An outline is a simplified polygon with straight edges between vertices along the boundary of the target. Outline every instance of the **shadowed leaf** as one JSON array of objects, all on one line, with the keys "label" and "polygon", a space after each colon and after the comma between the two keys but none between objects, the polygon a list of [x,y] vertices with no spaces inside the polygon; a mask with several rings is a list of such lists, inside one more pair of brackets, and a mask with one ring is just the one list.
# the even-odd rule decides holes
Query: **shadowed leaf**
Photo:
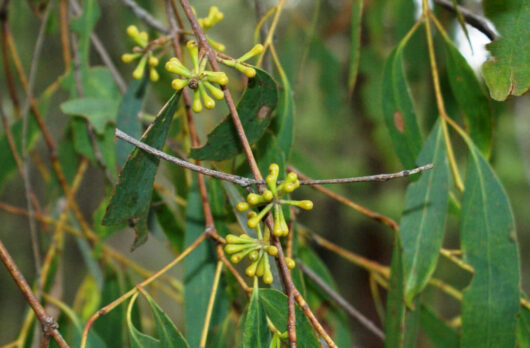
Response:
[{"label": "shadowed leaf", "polygon": [[405,318],[405,314],[406,310],[405,305],[405,284],[404,275],[402,250],[400,238],[397,234],[395,237],[391,266],[391,273],[389,283],[386,308],[385,323],[385,347],[391,348],[396,347],[403,347],[404,340]]},{"label": "shadowed leaf", "polygon": [[454,348],[459,347],[459,337],[457,332],[438,317],[427,307],[422,305],[420,309],[420,317],[421,327],[423,331],[436,348]]},{"label": "shadowed leaf", "polygon": [[253,290],[251,298],[246,315],[243,332],[243,348],[251,348],[268,347],[271,338],[270,331],[267,324],[267,320],[265,312],[259,298],[259,289],[256,285]]},{"label": "shadowed leaf", "polygon": [[350,56],[349,67],[348,86],[349,96],[353,93],[357,77],[359,64],[361,41],[361,28],[363,5],[363,0],[352,0],[351,16],[350,31]]}]

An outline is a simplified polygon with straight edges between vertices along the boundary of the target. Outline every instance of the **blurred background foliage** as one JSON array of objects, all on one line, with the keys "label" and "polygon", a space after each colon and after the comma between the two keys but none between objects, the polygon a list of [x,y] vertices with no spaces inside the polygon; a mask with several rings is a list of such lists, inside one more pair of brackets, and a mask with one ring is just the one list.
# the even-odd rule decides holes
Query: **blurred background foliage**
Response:
[{"label": "blurred background foliage", "polygon": [[[274,43],[293,89],[296,108],[295,119],[295,137],[291,159],[292,165],[313,178],[347,177],[402,170],[382,116],[381,80],[385,59],[410,28],[419,14],[418,4],[411,0],[386,1],[366,0],[364,6],[359,73],[353,94],[349,95],[347,86],[350,45],[350,0],[289,0],[281,17]],[[523,251],[530,243],[530,215],[527,210],[530,190],[530,100],[525,96],[499,103],[491,101],[495,120],[491,163],[508,193],[513,208],[521,249],[522,288],[528,293],[530,289],[530,254]],[[305,186],[294,196],[313,200],[315,207],[311,213],[302,213],[299,217],[300,224],[345,248],[386,265],[390,263],[393,234],[392,230]],[[221,1],[191,1],[198,13],[205,14],[214,3],[224,12],[225,18],[211,34],[217,41],[225,43],[231,56],[238,57],[252,46],[256,19],[253,0],[227,0]],[[426,137],[437,117],[424,30],[418,30],[404,52],[406,69],[422,133]],[[330,189],[399,222],[404,205],[405,192],[409,178],[389,182],[336,185]],[[130,82],[131,66],[121,63],[120,56],[131,48],[124,30],[130,24],[143,25],[120,1],[99,1],[102,15],[95,29],[123,76]],[[341,295],[380,326],[369,288],[368,273],[328,251],[315,247],[335,278]],[[35,95],[40,95],[64,70],[62,64],[57,1],[53,0],[35,85]],[[34,272],[27,219],[0,210],[0,235],[27,279],[33,279]],[[10,25],[25,71],[29,71],[36,37],[40,22],[29,8],[28,2],[39,3],[35,0],[21,1],[10,2],[9,13]],[[24,300],[4,268],[0,266],[0,306],[2,317],[0,343],[10,342],[17,334],[26,308]],[[484,35],[468,26],[473,48],[472,54],[454,15],[434,6],[437,15],[481,79],[480,66],[486,56]],[[64,301],[71,304],[87,270],[75,239],[68,238],[64,250]],[[157,269],[172,259],[164,234],[153,224],[154,233],[146,244],[129,256],[148,269]],[[91,221],[93,213],[105,196],[104,176],[97,168],[91,167],[77,196],[86,218]],[[62,114],[58,105],[69,97],[61,89],[51,100],[46,120],[55,139],[62,139],[69,116]],[[148,116],[156,114],[169,95],[169,76],[163,71],[161,81],[150,88],[143,110]],[[451,318],[460,312],[460,303],[438,291],[428,287],[423,295],[444,318]],[[462,289],[468,284],[470,276],[444,258],[440,258],[435,275]],[[0,201],[21,207],[25,206],[23,181],[16,175],[3,184]],[[435,40],[444,98],[449,114],[457,115],[458,111],[446,78],[445,53],[436,32]],[[36,168],[32,166],[33,187],[43,202],[52,202],[60,193],[57,187],[47,187]],[[227,113],[224,105],[196,117],[200,134],[205,134]],[[444,245],[448,249],[459,249],[459,221],[449,213]],[[358,346],[377,347],[381,344],[355,322],[350,322]],[[113,234],[108,243],[127,253],[133,238],[131,231],[126,229]],[[137,0],[139,4],[166,24],[163,1]],[[4,70],[0,68],[0,94],[7,114],[11,115]],[[460,164],[467,161],[465,145],[454,136],[455,151]],[[179,325],[182,321],[182,308],[173,303],[165,308]],[[241,91],[240,76],[231,74],[231,88],[237,97]],[[479,1],[468,0],[461,3],[477,13],[482,12]],[[57,216],[63,200],[56,205],[44,205],[49,214]],[[36,149],[43,159],[47,157],[43,141],[39,140]],[[92,49],[90,58],[91,66],[103,64]],[[182,270],[178,267],[171,272],[178,276]],[[263,1],[267,9],[275,1]],[[421,346],[429,346],[425,338],[421,338]],[[175,140],[186,147],[181,137]],[[163,163],[164,170],[172,171]],[[19,86],[19,95],[25,95]]]}]

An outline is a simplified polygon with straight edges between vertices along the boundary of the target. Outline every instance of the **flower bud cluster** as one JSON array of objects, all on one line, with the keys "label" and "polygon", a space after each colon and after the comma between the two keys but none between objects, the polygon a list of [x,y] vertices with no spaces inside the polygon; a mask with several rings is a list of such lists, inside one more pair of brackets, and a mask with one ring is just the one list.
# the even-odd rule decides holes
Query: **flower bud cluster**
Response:
[{"label": "flower bud cluster", "polygon": [[247,77],[252,78],[256,75],[256,70],[251,66],[245,63],[244,62],[257,55],[263,53],[264,49],[263,45],[257,43],[252,49],[240,57],[236,59],[230,59],[220,58],[218,61],[227,66],[232,67],[238,70],[247,76]]},{"label": "flower bud cluster", "polygon": [[130,25],[126,30],[127,35],[132,38],[134,42],[138,45],[133,48],[133,52],[123,54],[121,58],[123,62],[128,63],[140,59],[132,75],[136,79],[142,79],[147,65],[149,68],[149,79],[154,82],[158,81],[159,77],[156,67],[159,63],[159,60],[153,54],[151,49],[148,49],[149,39],[148,34],[144,31],[140,32],[136,26]]},{"label": "flower bud cluster", "polygon": [[[212,27],[214,26],[224,18],[224,14],[215,6],[211,6],[209,10],[208,16],[203,18],[199,18],[198,21],[199,24],[205,33]],[[208,41],[212,48],[219,52],[224,52],[226,48],[224,44],[218,42],[212,39],[207,35],[206,36]]]},{"label": "flower bud cluster", "polygon": [[247,221],[248,228],[256,228],[268,212],[272,210],[274,221],[273,234],[278,237],[282,237],[287,235],[289,231],[281,205],[289,205],[298,207],[305,210],[310,210],[314,207],[312,201],[308,200],[303,200],[299,201],[282,199],[282,197],[296,190],[301,185],[296,174],[297,173],[289,173],[283,182],[278,185],[279,165],[272,163],[269,168],[269,174],[265,179],[268,189],[259,194],[251,193],[247,196],[246,202],[241,202],[237,204],[236,209],[242,212],[252,208],[256,208],[260,207],[261,209],[257,214],[250,216]]},{"label": "flower bud cluster", "polygon": [[224,98],[224,94],[222,90],[211,83],[216,83],[220,85],[226,85],[228,82],[228,76],[223,72],[218,72],[206,70],[207,59],[204,55],[199,61],[198,48],[196,41],[188,41],[187,46],[193,66],[192,70],[188,69],[181,61],[174,57],[169,60],[165,66],[167,71],[180,75],[183,78],[177,78],[172,81],[172,87],[176,90],[180,90],[187,86],[193,91],[193,95],[192,110],[197,113],[202,112],[202,103],[208,109],[213,109],[215,106],[215,100],[207,93],[210,92],[214,98],[220,100]]}]

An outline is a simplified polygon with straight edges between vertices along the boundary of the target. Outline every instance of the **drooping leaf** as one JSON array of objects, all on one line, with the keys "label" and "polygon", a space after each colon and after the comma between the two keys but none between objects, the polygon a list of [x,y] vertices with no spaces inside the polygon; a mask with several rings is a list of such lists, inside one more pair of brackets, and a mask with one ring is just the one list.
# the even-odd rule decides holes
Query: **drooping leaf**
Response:
[{"label": "drooping leaf", "polygon": [[446,57],[448,76],[453,94],[460,108],[463,113],[466,126],[471,138],[486,158],[490,156],[492,137],[492,112],[490,103],[479,82],[473,71],[465,59],[449,39],[444,36]]},{"label": "drooping leaf", "polygon": [[[276,328],[282,332],[287,331],[287,315],[288,301],[287,296],[278,290],[261,288],[259,291],[260,300],[270,320],[272,321]],[[307,318],[297,304],[295,307],[297,340],[300,342],[304,342],[304,347],[320,347],[319,341],[317,339]]]},{"label": "drooping leaf", "polygon": [[486,46],[493,57],[483,65],[482,72],[492,98],[500,101],[504,100],[510,95],[521,95],[528,91],[530,84],[530,44],[530,3],[526,0],[484,0],[483,5],[485,14],[494,24],[501,37]]},{"label": "drooping leaf", "polygon": [[422,138],[417,121],[413,103],[409,90],[403,64],[403,50],[407,42],[408,36],[392,51],[385,64],[382,86],[383,108],[384,118],[392,140],[397,155],[405,168],[413,168],[416,164],[415,162],[422,146]]},{"label": "drooping leaf", "polygon": [[519,287],[520,277],[517,239],[512,211],[506,194],[499,180],[476,146],[468,140],[469,159],[462,204],[461,245],[466,260],[474,269],[473,277],[469,286],[463,293],[462,310],[462,347],[511,347],[515,346],[516,320],[519,309]]},{"label": "drooping leaf", "polygon": [[436,348],[452,348],[459,347],[459,337],[457,332],[443,321],[427,307],[422,305],[420,309],[420,317],[421,327],[423,331]]},{"label": "drooping leaf", "polygon": [[[215,274],[217,260],[214,247],[212,243],[204,242],[197,246],[191,254],[187,256],[184,262],[184,268],[185,290],[184,295],[186,327],[186,337],[191,347],[198,347],[200,342],[201,335],[213,281]],[[185,247],[189,246],[204,232],[205,224],[201,198],[196,179],[188,195],[186,210],[185,235]],[[220,301],[216,301],[210,325],[213,327],[218,324],[218,309]],[[218,299],[222,297],[217,296]]]},{"label": "drooping leaf", "polygon": [[[102,222],[103,225],[111,225],[120,223],[128,220],[133,222],[136,233],[136,238],[132,247],[134,249],[144,243],[147,238],[147,218],[151,196],[153,183],[159,162],[158,158],[141,150],[136,148],[131,154],[124,166],[110,202]],[[141,141],[155,148],[160,149],[163,147],[171,121],[176,110],[180,93],[176,93],[168,102],[153,123],[143,135]]]},{"label": "drooping leaf", "polygon": [[405,305],[405,285],[403,261],[401,242],[399,236],[396,235],[394,243],[391,266],[391,272],[388,289],[385,319],[385,347],[391,348],[398,347],[403,347],[404,340],[405,318],[405,314],[406,310]]},{"label": "drooping leaf", "polygon": [[[269,74],[257,68],[255,77],[249,80],[247,87],[237,106],[239,117],[250,145],[254,144],[263,134],[270,123],[272,113],[276,107],[278,96],[278,90],[275,82]],[[219,161],[232,158],[243,150],[230,114],[208,135],[207,143],[203,147],[191,149],[190,157],[199,160],[208,160]]]},{"label": "drooping leaf", "polygon": [[186,348],[190,347],[176,326],[156,302],[147,292],[143,292],[143,294],[149,304],[155,320],[156,328],[161,346],[168,348]]},{"label": "drooping leaf", "polygon": [[403,249],[403,260],[406,283],[406,297],[408,304],[423,289],[434,270],[437,262],[440,249],[442,245],[449,195],[449,170],[445,150],[445,143],[441,125],[437,124],[434,128],[418,158],[417,165],[424,165],[432,162],[435,166],[430,170],[423,173],[419,180],[409,185],[405,201],[405,206],[399,228]]},{"label": "drooping leaf", "polygon": [[243,348],[255,348],[268,347],[271,338],[270,331],[267,324],[267,318],[259,297],[259,288],[255,285],[252,294],[245,319],[243,337]]},{"label": "drooping leaf", "polygon": [[152,199],[153,205],[153,210],[160,225],[166,237],[171,244],[174,249],[174,251],[179,253],[183,250],[184,238],[184,232],[182,224],[178,221],[176,217],[176,213],[172,211],[168,205],[157,191],[158,190],[154,190]]},{"label": "drooping leaf", "polygon": [[361,28],[363,5],[363,0],[352,0],[351,12],[350,35],[350,52],[348,86],[349,95],[353,94],[353,91],[357,77],[359,64],[361,41]]},{"label": "drooping leaf", "polygon": [[[119,106],[116,122],[116,127],[126,133],[135,138],[138,138],[141,134],[141,123],[138,115],[141,110],[146,92],[148,83],[147,75],[141,80],[134,80],[128,88]],[[117,164],[121,167],[125,162],[129,154],[134,148],[134,146],[125,142],[116,142],[116,148]]]},{"label": "drooping leaf", "polygon": [[81,98],[77,99],[71,99],[61,104],[61,110],[66,114],[84,117],[93,126],[95,131],[100,134],[103,134],[107,123],[116,121],[115,120],[118,108],[118,101],[109,99],[97,98]]}]

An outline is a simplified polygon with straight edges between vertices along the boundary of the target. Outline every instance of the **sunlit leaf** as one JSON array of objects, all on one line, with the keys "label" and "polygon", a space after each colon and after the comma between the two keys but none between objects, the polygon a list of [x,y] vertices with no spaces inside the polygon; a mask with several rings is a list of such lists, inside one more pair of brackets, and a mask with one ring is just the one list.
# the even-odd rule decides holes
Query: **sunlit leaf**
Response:
[{"label": "sunlit leaf", "polygon": [[[237,110],[248,141],[252,145],[261,137],[270,123],[272,114],[276,106],[278,98],[278,90],[275,82],[269,74],[257,68],[257,72],[255,77],[249,80],[247,87],[237,106]],[[199,160],[208,160],[219,161],[232,158],[243,150],[242,146],[230,114],[208,135],[207,143],[203,146],[199,148],[192,149],[190,157]]]},{"label": "sunlit leaf", "polygon": [[405,206],[399,228],[403,249],[403,260],[406,282],[406,297],[408,304],[423,289],[434,270],[437,262],[440,249],[442,245],[449,195],[449,170],[445,150],[445,143],[441,126],[437,124],[434,128],[418,158],[417,165],[424,165],[433,162],[434,168],[422,174],[419,180],[409,185],[405,201]]},{"label": "sunlit leaf", "polygon": [[[122,170],[119,181],[116,186],[114,192],[102,222],[103,225],[111,225],[120,223],[128,220],[133,222],[136,233],[136,237],[132,249],[136,248],[145,242],[147,238],[147,218],[151,196],[153,183],[159,162],[158,158],[137,148],[132,152]],[[168,130],[179,101],[180,93],[177,93],[170,99],[165,107],[157,117],[153,123],[143,135],[141,141],[157,149],[162,149],[167,135]]]},{"label": "sunlit leaf", "polygon": [[482,71],[492,99],[503,101],[510,95],[521,95],[528,91],[530,84],[530,35],[530,6],[527,0],[486,0],[482,2],[485,14],[494,24],[501,37],[486,46],[493,57],[483,65]]},{"label": "sunlit leaf", "polygon": [[462,347],[511,347],[515,346],[516,320],[519,309],[520,286],[519,259],[516,233],[512,211],[506,194],[499,180],[476,146],[468,142],[470,154],[462,204],[461,245],[465,259],[474,269],[473,277],[469,286],[463,293],[462,310]]}]

